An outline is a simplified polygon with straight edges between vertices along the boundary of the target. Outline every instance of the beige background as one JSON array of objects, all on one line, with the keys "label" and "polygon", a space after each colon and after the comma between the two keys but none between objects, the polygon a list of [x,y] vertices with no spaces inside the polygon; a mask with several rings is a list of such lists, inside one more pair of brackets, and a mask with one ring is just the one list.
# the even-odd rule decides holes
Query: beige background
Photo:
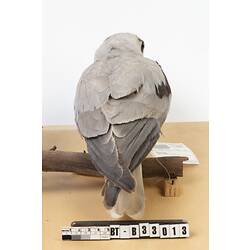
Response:
[{"label": "beige background", "polygon": [[[77,220],[109,220],[110,218],[103,207],[100,192],[104,181],[100,178],[86,177],[68,173],[43,173],[43,250],[72,249],[118,249],[122,250],[143,249],[159,249],[190,250],[204,250],[208,249],[208,122],[197,122],[193,123],[171,123],[165,124],[160,141],[173,142],[182,142],[192,149],[200,161],[200,166],[184,166],[184,177],[177,180],[181,188],[181,193],[179,197],[171,198],[162,197],[160,187],[161,181],[156,179],[144,181],[145,185],[146,207],[144,219],[187,219],[190,225],[191,237],[187,239],[152,239],[97,241],[62,241],[60,231],[62,226],[69,226],[72,221]],[[85,145],[74,127],[68,126],[43,127],[43,149],[49,149],[55,144],[59,150],[82,151]]]}]

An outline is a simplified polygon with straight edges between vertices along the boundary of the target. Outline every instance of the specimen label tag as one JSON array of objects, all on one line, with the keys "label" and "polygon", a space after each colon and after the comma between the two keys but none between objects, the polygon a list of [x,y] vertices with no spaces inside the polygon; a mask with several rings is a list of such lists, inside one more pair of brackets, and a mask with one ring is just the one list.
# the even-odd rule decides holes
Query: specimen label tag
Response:
[{"label": "specimen label tag", "polygon": [[186,157],[189,159],[185,161],[182,163],[186,164],[197,165],[199,164],[199,161],[196,156],[192,151],[192,150],[182,143],[157,143],[153,148],[151,152],[149,153],[154,157],[160,157],[177,156]]}]

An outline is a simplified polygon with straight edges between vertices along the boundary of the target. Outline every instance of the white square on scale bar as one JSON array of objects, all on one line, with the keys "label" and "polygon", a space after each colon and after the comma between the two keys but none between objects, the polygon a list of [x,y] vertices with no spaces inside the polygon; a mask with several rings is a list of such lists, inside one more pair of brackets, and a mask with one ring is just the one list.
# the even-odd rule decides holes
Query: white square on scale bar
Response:
[{"label": "white square on scale bar", "polygon": [[110,230],[109,226],[101,226],[103,227],[99,227],[100,231],[100,239],[107,240],[111,239],[110,238]]},{"label": "white square on scale bar", "polygon": [[97,227],[93,226],[94,227],[91,227],[90,231],[91,229],[90,239],[100,239],[100,229]]},{"label": "white square on scale bar", "polygon": [[100,234],[91,234],[90,237],[91,240],[97,240],[101,239]]},{"label": "white square on scale bar", "polygon": [[149,228],[150,226],[150,237],[160,237],[160,228],[159,224],[150,224]]},{"label": "white square on scale bar", "polygon": [[139,238],[140,237],[139,226],[140,225],[130,225],[130,238]]},{"label": "white square on scale bar", "polygon": [[120,238],[120,225],[110,225],[110,238]]},{"label": "white square on scale bar", "polygon": [[150,227],[149,229],[149,223],[139,223],[140,233],[140,237],[146,237],[150,235],[149,231]]},{"label": "white square on scale bar", "polygon": [[120,225],[120,238],[123,239],[130,238],[130,226],[128,225]]},{"label": "white square on scale bar", "polygon": [[72,231],[72,234],[76,235],[80,235],[81,233],[81,228],[77,227],[78,228],[74,228]]},{"label": "white square on scale bar", "polygon": [[160,238],[170,238],[170,229],[169,225],[160,225]]},{"label": "white square on scale bar", "polygon": [[178,238],[180,236],[179,233],[179,225],[177,224],[172,224],[174,225],[169,225],[170,238]]},{"label": "white square on scale bar", "polygon": [[179,224],[179,237],[185,238],[190,236],[189,233],[189,226],[186,222],[185,224]]},{"label": "white square on scale bar", "polygon": [[107,233],[100,234],[100,239],[107,240],[111,239],[110,238],[110,233],[109,232],[105,232]]},{"label": "white square on scale bar", "polygon": [[71,230],[68,228],[63,228],[62,231],[62,235],[71,235]]}]

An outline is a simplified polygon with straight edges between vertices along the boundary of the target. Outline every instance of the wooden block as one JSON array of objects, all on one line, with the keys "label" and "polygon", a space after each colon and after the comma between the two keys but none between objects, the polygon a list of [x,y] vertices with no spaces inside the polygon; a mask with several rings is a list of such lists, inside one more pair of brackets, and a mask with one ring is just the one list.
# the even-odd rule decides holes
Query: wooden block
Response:
[{"label": "wooden block", "polygon": [[178,184],[177,183],[176,184],[177,180],[169,180],[165,179],[164,182],[164,192],[163,192],[165,197],[176,197],[180,195],[180,188]]}]

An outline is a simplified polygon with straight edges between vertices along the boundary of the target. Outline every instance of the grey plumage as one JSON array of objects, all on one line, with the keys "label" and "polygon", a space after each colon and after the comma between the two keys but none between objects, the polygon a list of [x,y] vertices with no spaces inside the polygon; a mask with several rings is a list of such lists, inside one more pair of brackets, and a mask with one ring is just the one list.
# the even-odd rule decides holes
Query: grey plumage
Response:
[{"label": "grey plumage", "polygon": [[[120,33],[107,38],[97,51],[95,55],[95,60],[93,64],[84,71],[78,84],[75,99],[75,118],[77,126],[81,135],[85,138],[90,156],[93,163],[100,172],[106,179],[105,186],[103,190],[104,200],[104,205],[109,209],[117,205],[117,210],[122,211],[121,205],[118,210],[117,198],[120,205],[125,202],[118,199],[119,193],[122,198],[122,192],[127,192],[131,193],[135,190],[141,190],[134,192],[143,195],[143,186],[141,172],[136,172],[136,181],[133,173],[150,151],[159,137],[160,127],[165,120],[167,115],[170,103],[171,91],[165,75],[158,63],[144,57],[142,53],[144,46],[144,42],[135,35],[127,33]],[[133,204],[137,200],[141,202],[145,201],[141,198],[136,199],[134,195]],[[143,205],[138,205],[135,210],[144,207]],[[139,212],[133,210],[132,214]],[[139,189],[137,185],[142,185]]]},{"label": "grey plumage", "polygon": [[[119,127],[118,130],[120,133],[118,138],[114,131],[114,136],[116,143],[117,148],[120,154],[119,159],[123,168],[124,172],[127,173],[127,168],[132,172],[141,162],[149,153],[159,137],[160,129],[158,122],[154,119],[143,119],[132,122],[126,124],[118,125],[114,125],[114,127]],[[106,181],[104,189],[104,203],[105,207],[109,208],[114,206],[116,202],[117,197],[120,191],[120,187],[114,182]],[[116,128],[113,130],[116,131]]]}]

